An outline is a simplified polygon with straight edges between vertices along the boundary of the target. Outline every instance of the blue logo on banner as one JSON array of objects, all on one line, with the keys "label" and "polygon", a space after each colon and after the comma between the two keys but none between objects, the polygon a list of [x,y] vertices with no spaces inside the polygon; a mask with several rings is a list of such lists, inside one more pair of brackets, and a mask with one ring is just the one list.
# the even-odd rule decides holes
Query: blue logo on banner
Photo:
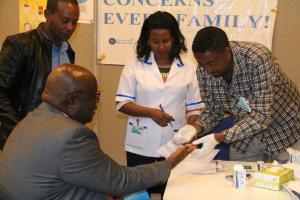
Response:
[{"label": "blue logo on banner", "polygon": [[116,44],[116,39],[114,38],[109,38],[109,44],[113,45]]}]

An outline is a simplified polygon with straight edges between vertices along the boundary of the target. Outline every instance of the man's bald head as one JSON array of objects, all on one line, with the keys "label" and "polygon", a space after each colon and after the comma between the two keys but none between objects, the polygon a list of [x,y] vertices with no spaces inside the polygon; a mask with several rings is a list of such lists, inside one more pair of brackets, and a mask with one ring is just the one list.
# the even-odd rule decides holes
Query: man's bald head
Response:
[{"label": "man's bald head", "polygon": [[[91,72],[84,68],[80,66],[71,64],[64,64],[55,68],[50,74],[47,79],[44,91],[42,95],[42,99],[46,102],[57,108],[66,114],[71,118],[82,123],[86,123],[91,121],[93,115],[96,108],[96,105],[99,100],[99,94],[97,91],[97,82],[94,76]],[[81,109],[86,106],[86,109]],[[86,98],[88,97],[94,97],[92,98]],[[91,113],[87,113],[88,110]]]}]

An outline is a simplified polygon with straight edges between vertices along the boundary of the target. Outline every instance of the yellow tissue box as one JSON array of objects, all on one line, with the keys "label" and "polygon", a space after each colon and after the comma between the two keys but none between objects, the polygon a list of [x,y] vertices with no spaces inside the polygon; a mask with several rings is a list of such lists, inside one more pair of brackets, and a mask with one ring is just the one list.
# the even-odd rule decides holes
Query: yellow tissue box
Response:
[{"label": "yellow tissue box", "polygon": [[290,180],[294,180],[294,174],[292,169],[282,167],[278,166],[265,166],[262,171],[257,172],[254,174],[254,178],[255,186],[268,189],[275,190],[280,190],[283,188],[283,184],[289,182]]}]

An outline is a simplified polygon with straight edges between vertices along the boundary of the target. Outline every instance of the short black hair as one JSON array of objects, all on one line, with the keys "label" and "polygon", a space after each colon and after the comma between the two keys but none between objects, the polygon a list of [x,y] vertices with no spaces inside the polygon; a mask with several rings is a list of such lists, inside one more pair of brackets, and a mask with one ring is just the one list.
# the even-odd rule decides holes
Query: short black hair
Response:
[{"label": "short black hair", "polygon": [[227,36],[225,32],[221,29],[217,27],[212,26],[208,26],[198,31],[193,41],[192,47],[192,51],[195,53],[203,53],[207,51],[220,51],[224,50],[225,47],[229,47],[229,41]]},{"label": "short black hair", "polygon": [[141,31],[139,38],[137,42],[136,50],[137,58],[146,60],[149,58],[151,50],[149,44],[148,46],[148,41],[150,33],[151,30],[156,29],[168,29],[172,35],[174,39],[173,45],[170,54],[169,59],[172,60],[176,57],[178,58],[181,56],[179,56],[181,52],[182,51],[186,52],[187,50],[185,43],[185,39],[183,35],[180,30],[179,25],[177,21],[174,16],[167,12],[159,11],[157,11],[149,16],[144,22]]},{"label": "short black hair", "polygon": [[46,8],[49,12],[54,13],[57,9],[58,2],[63,2],[70,3],[74,5],[79,5],[77,0],[47,0],[47,3]]}]

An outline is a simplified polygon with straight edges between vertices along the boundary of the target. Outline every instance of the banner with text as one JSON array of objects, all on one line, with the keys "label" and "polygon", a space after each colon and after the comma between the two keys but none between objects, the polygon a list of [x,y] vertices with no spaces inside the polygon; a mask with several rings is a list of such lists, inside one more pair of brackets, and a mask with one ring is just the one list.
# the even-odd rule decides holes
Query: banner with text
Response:
[{"label": "banner with text", "polygon": [[99,62],[103,64],[118,64],[123,65],[131,58],[135,56],[135,45],[140,33],[140,30],[144,20],[151,14],[158,10],[171,12],[178,21],[182,32],[187,40],[187,45],[189,52],[188,56],[192,58],[191,51],[191,45],[194,37],[198,30],[206,26],[216,26],[222,28],[227,34],[230,40],[238,40],[253,41],[264,44],[271,50],[272,44],[272,39],[277,9],[277,4],[278,0],[100,0],[98,5],[98,15],[97,54]]}]

